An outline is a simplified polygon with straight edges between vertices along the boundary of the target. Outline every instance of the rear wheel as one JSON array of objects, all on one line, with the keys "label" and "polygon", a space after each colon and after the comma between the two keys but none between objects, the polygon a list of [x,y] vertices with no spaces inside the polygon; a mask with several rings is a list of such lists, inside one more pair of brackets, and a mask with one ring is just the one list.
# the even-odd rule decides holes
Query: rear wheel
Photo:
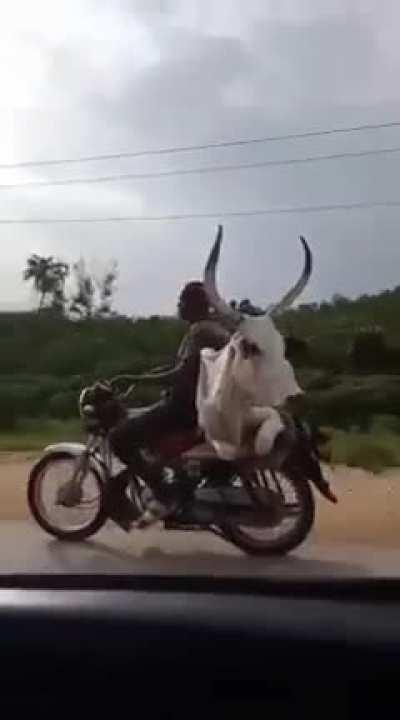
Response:
[{"label": "rear wheel", "polygon": [[237,478],[235,482],[240,482],[245,485],[254,504],[268,509],[272,508],[270,521],[263,527],[251,527],[229,522],[221,528],[226,539],[248,554],[259,556],[285,555],[303,542],[311,530],[314,522],[315,514],[315,503],[313,494],[308,482],[299,475],[292,473],[277,472],[269,470],[259,470],[244,478]]},{"label": "rear wheel", "polygon": [[85,470],[80,485],[81,490],[72,502],[65,502],[66,489],[74,475],[79,457],[66,453],[60,452],[45,456],[33,469],[29,478],[28,491],[28,502],[31,513],[36,521],[46,532],[59,539],[76,541],[85,539],[97,532],[105,522],[107,518],[102,478],[93,465],[89,463]]}]

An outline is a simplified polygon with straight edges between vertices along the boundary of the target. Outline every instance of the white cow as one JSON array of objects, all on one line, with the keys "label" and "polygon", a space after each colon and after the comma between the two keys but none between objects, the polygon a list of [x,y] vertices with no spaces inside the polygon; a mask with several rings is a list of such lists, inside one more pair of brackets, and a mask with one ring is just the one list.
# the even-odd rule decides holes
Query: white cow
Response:
[{"label": "white cow", "polygon": [[219,295],[216,284],[216,271],[222,239],[222,227],[219,226],[217,237],[205,268],[204,283],[210,301],[218,314],[227,318],[235,330],[227,346],[218,352],[208,349],[202,351],[197,392],[197,405],[199,425],[219,456],[225,459],[232,459],[241,455],[250,435],[253,443],[251,451],[258,455],[265,455],[270,451],[277,436],[284,426],[278,409],[291,397],[302,394],[291,365],[285,357],[284,340],[274,324],[272,317],[290,306],[307,284],[312,268],[312,258],[310,250],[304,238],[300,237],[305,253],[305,266],[300,279],[278,304],[267,309],[263,315],[251,316],[240,313],[225,302]]}]

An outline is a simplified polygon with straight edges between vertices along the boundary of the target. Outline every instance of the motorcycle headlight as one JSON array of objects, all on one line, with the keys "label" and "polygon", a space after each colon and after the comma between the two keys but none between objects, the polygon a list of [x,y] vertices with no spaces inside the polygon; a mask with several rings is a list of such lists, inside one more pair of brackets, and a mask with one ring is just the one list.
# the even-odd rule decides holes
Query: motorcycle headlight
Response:
[{"label": "motorcycle headlight", "polygon": [[90,401],[90,396],[88,388],[84,388],[80,394],[78,403],[79,411],[81,417],[87,416],[93,414],[94,408]]}]

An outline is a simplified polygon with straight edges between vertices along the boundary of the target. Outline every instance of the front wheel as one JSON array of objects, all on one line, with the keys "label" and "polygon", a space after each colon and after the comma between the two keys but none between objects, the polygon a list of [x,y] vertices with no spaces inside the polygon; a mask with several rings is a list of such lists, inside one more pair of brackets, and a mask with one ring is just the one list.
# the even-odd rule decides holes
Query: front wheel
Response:
[{"label": "front wheel", "polygon": [[58,539],[75,541],[84,540],[98,531],[106,521],[107,515],[105,508],[104,487],[100,474],[90,462],[85,469],[81,479],[79,496],[72,502],[65,502],[65,489],[73,477],[80,458],[67,452],[58,452],[44,456],[34,467],[31,472],[28,485],[28,504],[33,517],[42,529]]},{"label": "front wheel", "polygon": [[251,474],[250,478],[237,478],[237,482],[241,482],[245,485],[254,504],[268,508],[273,504],[275,516],[265,527],[248,527],[230,521],[221,529],[226,539],[249,555],[258,556],[273,556],[287,554],[301,544],[311,531],[315,516],[315,503],[313,494],[308,481],[296,473],[276,472],[269,470],[260,470]]}]

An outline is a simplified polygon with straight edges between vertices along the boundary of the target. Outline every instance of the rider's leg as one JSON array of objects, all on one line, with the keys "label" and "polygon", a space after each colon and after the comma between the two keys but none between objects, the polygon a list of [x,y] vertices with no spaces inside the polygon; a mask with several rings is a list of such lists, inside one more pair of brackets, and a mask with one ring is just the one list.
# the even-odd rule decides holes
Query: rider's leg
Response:
[{"label": "rider's leg", "polygon": [[169,403],[160,401],[132,417],[124,419],[111,430],[109,437],[111,447],[115,455],[125,464],[129,466],[135,464],[135,468],[138,474],[144,473],[145,479],[153,474],[153,464],[145,460],[140,450],[154,440],[166,433],[180,426],[177,410]]},{"label": "rider's leg", "polygon": [[[141,448],[147,444],[150,439],[154,439],[180,426],[179,417],[179,412],[169,403],[162,401],[134,417],[122,421],[110,432],[110,443],[113,451],[121,461],[138,474],[141,475],[154,494],[154,498],[149,499],[148,507],[149,523],[160,518],[172,510],[175,505],[175,492],[167,485],[162,482],[162,468],[156,463],[148,462],[141,453]],[[126,480],[128,469],[123,471],[120,475],[122,481]]]}]

